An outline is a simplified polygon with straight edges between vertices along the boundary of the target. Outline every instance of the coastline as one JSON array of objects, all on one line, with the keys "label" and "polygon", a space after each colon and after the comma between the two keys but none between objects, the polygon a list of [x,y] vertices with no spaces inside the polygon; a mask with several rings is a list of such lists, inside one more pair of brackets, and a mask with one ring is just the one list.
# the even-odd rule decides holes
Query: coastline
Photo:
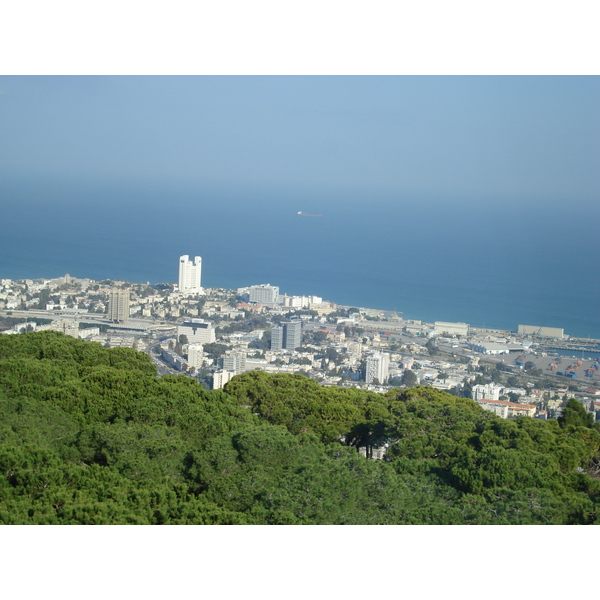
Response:
[{"label": "coastline", "polygon": [[[334,303],[339,308],[346,310],[353,308],[358,309],[369,315],[396,315],[397,320],[409,323],[418,323],[433,327],[435,322],[431,322],[418,319],[405,319],[399,315],[403,314],[402,312],[383,309],[379,309],[356,306],[348,305],[344,305]],[[477,327],[469,325],[469,330],[474,333],[488,335],[513,335],[517,333],[516,329],[487,328],[481,327]],[[599,348],[598,352],[600,352],[600,339],[583,337],[571,336],[566,333],[567,339],[574,342],[580,341],[586,343],[594,343]],[[592,352],[596,351],[586,349],[585,351]],[[439,322],[446,322],[444,321],[436,321]]]}]

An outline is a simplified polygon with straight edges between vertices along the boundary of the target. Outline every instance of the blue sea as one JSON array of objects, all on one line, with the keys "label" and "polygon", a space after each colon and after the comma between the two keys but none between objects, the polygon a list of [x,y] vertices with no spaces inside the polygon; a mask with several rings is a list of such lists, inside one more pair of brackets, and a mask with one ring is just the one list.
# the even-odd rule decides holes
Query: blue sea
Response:
[{"label": "blue sea", "polygon": [[[0,277],[14,279],[71,276],[156,283],[177,281],[179,255],[200,255],[203,259],[202,286],[232,288],[264,283],[280,286],[281,293],[313,295],[341,304],[400,311],[406,319],[463,321],[473,326],[516,330],[518,324],[560,327],[570,336],[600,338],[599,280],[600,240],[598,233],[600,205],[564,199],[427,197],[421,194],[337,188],[324,189],[296,186],[286,189],[255,185],[130,182],[83,180],[68,181],[5,179],[0,183],[2,234],[0,241]],[[319,217],[298,217],[297,211],[323,215]]]}]

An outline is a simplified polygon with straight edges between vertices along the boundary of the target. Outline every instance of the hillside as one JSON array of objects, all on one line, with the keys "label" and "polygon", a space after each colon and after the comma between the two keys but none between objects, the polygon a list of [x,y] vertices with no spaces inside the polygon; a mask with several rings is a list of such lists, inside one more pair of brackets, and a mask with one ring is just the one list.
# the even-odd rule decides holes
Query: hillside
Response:
[{"label": "hillside", "polygon": [[[0,336],[0,522],[6,524],[533,524],[592,524],[600,519],[600,482],[585,473],[600,450],[600,433],[583,419],[565,418],[562,423],[530,419],[504,420],[480,409],[473,401],[423,387],[378,394],[355,389],[326,388],[301,375],[270,375],[255,370],[236,377],[223,390],[207,392],[192,379],[182,376],[158,377],[147,355],[125,348],[108,349],[52,332]],[[386,460],[370,460],[358,453],[386,446]]]}]

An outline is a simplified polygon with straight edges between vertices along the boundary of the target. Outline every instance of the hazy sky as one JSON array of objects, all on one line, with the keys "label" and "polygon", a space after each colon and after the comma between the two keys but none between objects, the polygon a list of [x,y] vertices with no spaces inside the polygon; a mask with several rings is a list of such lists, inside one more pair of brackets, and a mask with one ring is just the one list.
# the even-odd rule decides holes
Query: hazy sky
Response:
[{"label": "hazy sky", "polygon": [[600,184],[600,77],[435,77],[392,76],[312,77],[214,77],[208,76],[126,77],[20,77],[0,76],[0,174],[33,179],[51,174],[62,179],[100,178],[227,185],[321,188],[347,188],[460,196],[596,200]]}]

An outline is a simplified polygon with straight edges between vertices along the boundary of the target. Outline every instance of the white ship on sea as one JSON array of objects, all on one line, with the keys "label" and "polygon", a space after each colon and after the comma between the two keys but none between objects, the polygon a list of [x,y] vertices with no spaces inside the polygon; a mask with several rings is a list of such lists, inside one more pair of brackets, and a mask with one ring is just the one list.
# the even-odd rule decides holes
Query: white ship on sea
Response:
[{"label": "white ship on sea", "polygon": [[305,213],[301,211],[298,211],[297,215],[301,216],[312,217],[321,217],[324,215],[318,214],[311,214]]}]

